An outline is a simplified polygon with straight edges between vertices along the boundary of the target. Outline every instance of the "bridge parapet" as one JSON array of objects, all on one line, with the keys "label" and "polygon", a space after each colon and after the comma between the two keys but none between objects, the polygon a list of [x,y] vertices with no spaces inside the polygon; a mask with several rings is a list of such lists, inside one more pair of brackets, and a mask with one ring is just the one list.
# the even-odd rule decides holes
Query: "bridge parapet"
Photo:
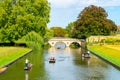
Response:
[{"label": "bridge parapet", "polygon": [[66,46],[70,46],[71,43],[76,42],[80,44],[81,46],[81,40],[80,39],[68,38],[51,38],[53,39],[49,39],[48,42],[51,46],[56,46],[54,45],[58,42],[62,42],[65,43]]}]

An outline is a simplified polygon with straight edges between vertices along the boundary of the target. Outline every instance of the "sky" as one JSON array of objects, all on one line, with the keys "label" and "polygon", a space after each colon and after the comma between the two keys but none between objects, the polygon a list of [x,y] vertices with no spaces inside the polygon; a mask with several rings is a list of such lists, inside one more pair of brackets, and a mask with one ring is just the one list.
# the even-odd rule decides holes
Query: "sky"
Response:
[{"label": "sky", "polygon": [[104,8],[107,13],[108,13],[108,17],[106,18],[113,20],[111,21],[115,22],[116,25],[120,25],[120,1],[118,0],[109,0],[111,1],[107,0],[48,0],[48,1],[50,4],[51,9],[50,14],[50,22],[47,24],[49,28],[52,27],[61,27],[65,28],[70,22],[76,21],[79,13],[81,13],[81,12],[84,8],[89,6],[90,5],[100,6],[100,7]]}]

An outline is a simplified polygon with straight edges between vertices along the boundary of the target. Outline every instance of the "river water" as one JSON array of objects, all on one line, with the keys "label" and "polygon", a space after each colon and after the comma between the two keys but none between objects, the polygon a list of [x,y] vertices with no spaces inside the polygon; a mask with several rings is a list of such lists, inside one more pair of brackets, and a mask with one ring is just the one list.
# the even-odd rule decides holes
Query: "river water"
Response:
[{"label": "river water", "polygon": [[[6,72],[2,74],[0,74],[0,80],[120,80],[119,75],[120,77],[120,70],[119,70],[102,60],[95,56],[91,54],[91,58],[82,58],[81,55],[81,48],[77,49],[72,49],[68,47],[67,47],[64,49],[55,49],[54,47],[50,47],[52,48],[42,50],[34,51],[16,62],[14,64],[10,65]],[[34,64],[33,65],[32,69],[29,71],[25,71],[24,69],[25,63],[25,59],[28,58],[30,63]],[[53,56],[56,58],[56,62],[54,63],[49,63],[49,59],[52,55]]]}]

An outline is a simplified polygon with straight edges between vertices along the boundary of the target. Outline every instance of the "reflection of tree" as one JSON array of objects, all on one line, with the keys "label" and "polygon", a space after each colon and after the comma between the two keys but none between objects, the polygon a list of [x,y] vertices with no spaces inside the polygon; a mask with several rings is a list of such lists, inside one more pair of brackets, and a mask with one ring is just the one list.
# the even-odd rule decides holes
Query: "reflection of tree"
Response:
[{"label": "reflection of tree", "polygon": [[80,65],[93,67],[97,65],[97,66],[101,66],[102,67],[107,68],[107,64],[103,61],[97,57],[91,54],[91,56],[90,54],[91,58],[86,58],[82,57],[82,55],[81,54],[86,52],[86,49],[81,48],[80,47],[81,51],[76,51],[78,50],[71,49],[71,53],[72,53],[74,57],[74,61],[75,65],[82,66]]},{"label": "reflection of tree", "polygon": [[[26,79],[27,80],[27,79],[30,80],[33,80],[38,77],[45,78],[46,78],[47,74],[46,76],[46,73],[44,65],[44,55],[42,51],[42,49],[40,50],[35,51],[35,50],[31,53],[22,58],[10,66],[9,67],[6,73],[1,76],[0,74],[0,80],[25,80]],[[30,63],[34,64],[33,65],[31,70],[29,72],[28,70],[29,75],[29,79],[28,78],[28,76],[27,72],[26,73],[24,69],[25,63],[25,59],[28,58]],[[43,80],[45,80],[44,78]]]},{"label": "reflection of tree", "polygon": [[85,52],[85,49],[80,48],[78,49],[72,49],[70,50],[74,58],[74,64],[78,66],[85,65],[89,64],[88,63],[88,60],[87,59],[83,59],[81,54],[83,53],[81,52]]},{"label": "reflection of tree", "polygon": [[86,52],[86,49],[82,48],[81,49],[81,54]]},{"label": "reflection of tree", "polygon": [[96,66],[96,65],[100,67],[101,66],[105,68],[109,67],[108,66],[108,64],[99,58],[95,56],[94,57],[91,53],[92,57],[92,58],[90,62],[91,62],[90,65],[91,66]]},{"label": "reflection of tree", "polygon": [[45,69],[44,65],[45,67],[44,62],[44,55],[42,49],[41,50],[35,51],[30,55],[29,54],[29,58],[28,56],[29,60],[33,65],[32,69],[29,71],[29,78],[30,80],[34,80],[34,78],[41,77],[41,78],[45,78],[46,77],[46,73]]},{"label": "reflection of tree", "polygon": [[[89,59],[88,58],[84,58],[83,60],[83,57],[79,57],[79,59],[75,58],[77,59],[74,59],[75,65],[82,66],[82,65],[87,66],[89,65]],[[79,56],[81,56],[80,54]]]}]

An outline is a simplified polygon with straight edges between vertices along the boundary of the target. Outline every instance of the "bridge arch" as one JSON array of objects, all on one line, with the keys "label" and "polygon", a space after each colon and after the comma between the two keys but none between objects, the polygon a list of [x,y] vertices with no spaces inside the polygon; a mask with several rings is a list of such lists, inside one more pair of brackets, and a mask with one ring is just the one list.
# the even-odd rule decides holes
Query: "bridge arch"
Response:
[{"label": "bridge arch", "polygon": [[71,38],[67,38],[59,37],[61,38],[55,37],[55,38],[49,39],[48,42],[51,46],[56,46],[54,45],[58,42],[62,42],[65,43],[66,46],[70,46],[70,44],[72,44],[74,42],[80,43],[78,44],[81,45],[81,40],[79,39]]},{"label": "bridge arch", "polygon": [[75,46],[80,47],[81,47],[80,43],[76,42],[72,42],[70,45],[74,44]]}]

